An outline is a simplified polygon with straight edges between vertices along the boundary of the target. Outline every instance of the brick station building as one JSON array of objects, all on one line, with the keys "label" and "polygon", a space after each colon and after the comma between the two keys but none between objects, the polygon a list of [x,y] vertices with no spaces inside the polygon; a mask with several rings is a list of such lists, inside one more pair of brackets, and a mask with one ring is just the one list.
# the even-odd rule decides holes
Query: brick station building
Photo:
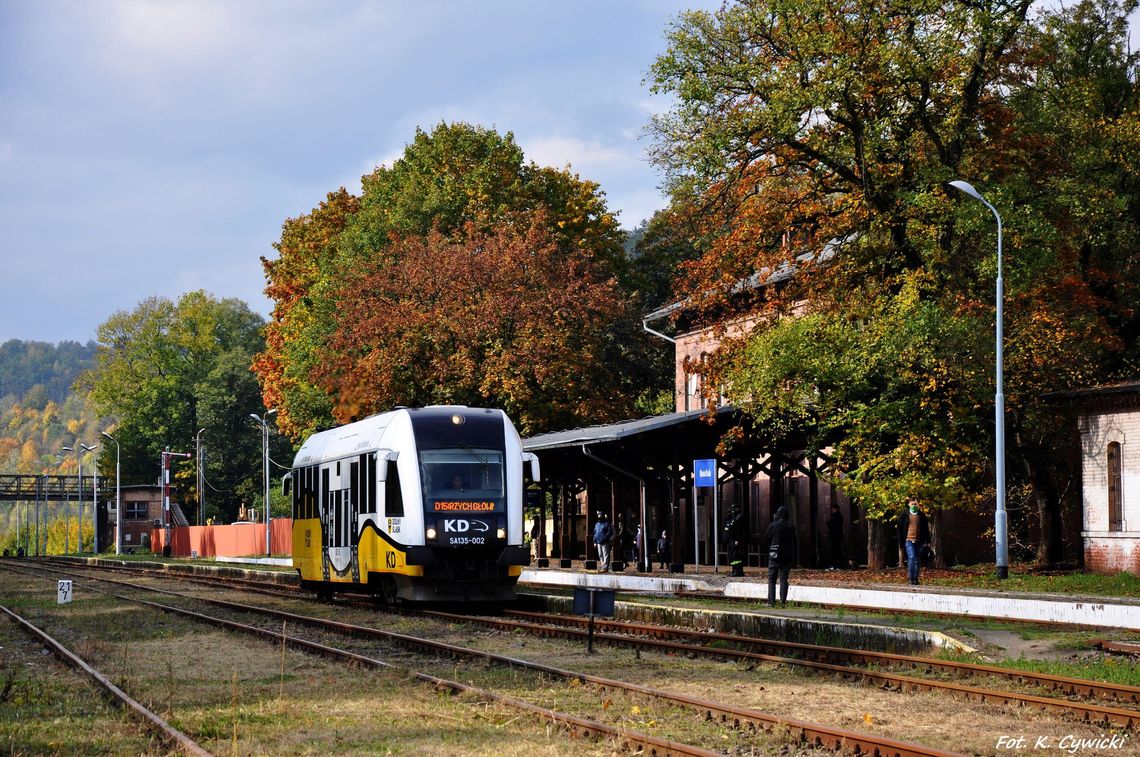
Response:
[{"label": "brick station building", "polygon": [[1140,574],[1140,380],[1055,394],[1057,398],[1073,401],[1076,407],[1082,459],[1082,530],[1084,562],[1087,570],[1098,573],[1114,573],[1122,571]]}]

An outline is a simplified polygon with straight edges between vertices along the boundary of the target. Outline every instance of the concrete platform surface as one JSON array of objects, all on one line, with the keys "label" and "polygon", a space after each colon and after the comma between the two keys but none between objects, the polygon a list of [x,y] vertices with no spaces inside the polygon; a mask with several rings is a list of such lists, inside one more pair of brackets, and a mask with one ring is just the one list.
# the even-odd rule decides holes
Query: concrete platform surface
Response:
[{"label": "concrete platform surface", "polygon": [[[941,614],[980,618],[994,618],[1097,627],[1109,629],[1140,630],[1140,601],[1130,598],[1079,597],[1056,594],[1042,594],[902,584],[835,585],[819,581],[796,581],[794,576],[789,588],[788,601],[854,609],[858,608]],[[542,569],[524,570],[519,582],[524,585],[556,587],[591,587],[643,593],[674,593],[680,591],[698,591],[733,599],[766,600],[768,592],[766,577],[755,574],[736,579],[724,573],[646,574]]]}]

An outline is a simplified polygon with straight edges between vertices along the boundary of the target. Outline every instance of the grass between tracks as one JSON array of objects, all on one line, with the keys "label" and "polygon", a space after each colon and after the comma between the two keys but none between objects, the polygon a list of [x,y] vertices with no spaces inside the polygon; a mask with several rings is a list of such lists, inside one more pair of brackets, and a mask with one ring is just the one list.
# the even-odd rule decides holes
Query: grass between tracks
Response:
[{"label": "grass between tracks", "polygon": [[[261,641],[88,592],[77,583],[74,603],[55,606],[55,581],[28,579],[0,570],[0,592],[4,604],[40,626],[107,675],[114,682],[214,754],[390,754],[497,755],[540,757],[568,754],[608,755],[615,746],[604,741],[574,741],[547,721],[469,695],[451,696],[407,679],[405,674],[352,667],[280,648]],[[23,662],[17,693],[24,697],[19,708],[0,706],[0,744],[8,754],[162,754],[165,750],[122,721],[122,716],[106,707],[90,712],[82,706],[93,699],[92,688],[71,674],[63,673],[33,645]],[[24,633],[9,623],[3,623],[3,643]]]},{"label": "grass between tracks", "polygon": [[[54,580],[13,585],[11,575],[0,569],[0,593],[34,614],[66,643],[211,751],[220,754],[423,754],[502,754],[540,757],[549,754],[610,754],[613,743],[570,740],[538,717],[479,701],[478,697],[442,695],[397,673],[379,673],[350,668],[165,614],[93,595],[77,584],[75,602],[62,608],[54,605]],[[603,645],[595,655],[585,655],[583,644],[487,630],[468,623],[436,623],[436,634],[430,634],[423,619],[390,617],[368,609],[337,607],[278,598],[259,598],[257,602],[435,637],[468,646],[723,701],[780,714],[975,753],[993,753],[996,735],[1017,732],[1032,736],[1093,735],[1101,730],[1093,726],[1057,722],[1057,718],[924,694],[911,695],[869,686],[855,686],[824,676],[809,676],[781,665],[728,663],[680,654],[649,654]],[[443,677],[496,685],[511,695],[658,735],[724,750],[732,754],[807,754],[798,747],[746,734],[733,734],[657,701],[610,693],[480,663],[434,660],[434,672]],[[407,652],[376,643],[374,655],[396,661],[409,659]]]}]

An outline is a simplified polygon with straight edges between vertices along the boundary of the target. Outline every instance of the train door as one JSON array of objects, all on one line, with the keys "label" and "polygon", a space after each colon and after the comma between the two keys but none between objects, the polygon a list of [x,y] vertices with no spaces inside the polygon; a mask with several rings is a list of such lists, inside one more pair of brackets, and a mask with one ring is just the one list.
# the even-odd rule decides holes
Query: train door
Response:
[{"label": "train door", "polygon": [[323,530],[326,538],[324,546],[330,565],[338,574],[343,575],[351,565],[352,551],[352,541],[351,536],[355,520],[350,511],[351,493],[342,463],[339,461],[322,466],[322,487],[325,504],[322,521]]},{"label": "train door", "polygon": [[352,541],[356,545],[368,521],[375,523],[377,508],[376,502],[377,484],[377,454],[373,452],[360,455],[357,460],[351,464],[351,475],[355,516],[353,521],[356,525],[356,533]]}]

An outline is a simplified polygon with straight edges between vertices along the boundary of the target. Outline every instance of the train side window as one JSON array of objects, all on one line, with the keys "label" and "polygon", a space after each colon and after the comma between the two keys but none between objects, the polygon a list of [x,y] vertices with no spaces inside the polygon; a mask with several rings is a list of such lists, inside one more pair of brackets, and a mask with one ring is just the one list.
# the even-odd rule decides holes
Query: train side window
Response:
[{"label": "train side window", "polygon": [[292,472],[293,482],[291,502],[292,506],[292,517],[294,521],[300,519],[301,515],[301,509],[303,502],[303,471],[295,468]]},{"label": "train side window", "polygon": [[348,507],[351,508],[355,505],[358,513],[362,495],[360,475],[362,467],[358,461],[349,462],[349,485],[350,487],[348,495],[349,500]]},{"label": "train side window", "polygon": [[364,455],[365,485],[366,496],[365,501],[365,512],[370,513],[376,513],[376,475],[377,477],[376,463],[377,457],[376,453],[372,453]]},{"label": "train side window", "polygon": [[396,461],[388,460],[387,465],[387,473],[385,485],[385,517],[404,517],[404,508],[398,470]]},{"label": "train side window", "polygon": [[329,488],[330,472],[328,468],[322,468],[320,480],[320,499],[324,505],[324,512],[327,513],[331,510],[332,500]]},{"label": "train side window", "polygon": [[317,503],[318,490],[317,481],[317,467],[311,466],[306,469],[306,518],[315,518],[319,517],[319,509]]},{"label": "train side window", "polygon": [[360,455],[358,463],[352,463],[360,466],[360,495],[360,513],[376,513],[376,457],[374,453],[370,454]]}]

